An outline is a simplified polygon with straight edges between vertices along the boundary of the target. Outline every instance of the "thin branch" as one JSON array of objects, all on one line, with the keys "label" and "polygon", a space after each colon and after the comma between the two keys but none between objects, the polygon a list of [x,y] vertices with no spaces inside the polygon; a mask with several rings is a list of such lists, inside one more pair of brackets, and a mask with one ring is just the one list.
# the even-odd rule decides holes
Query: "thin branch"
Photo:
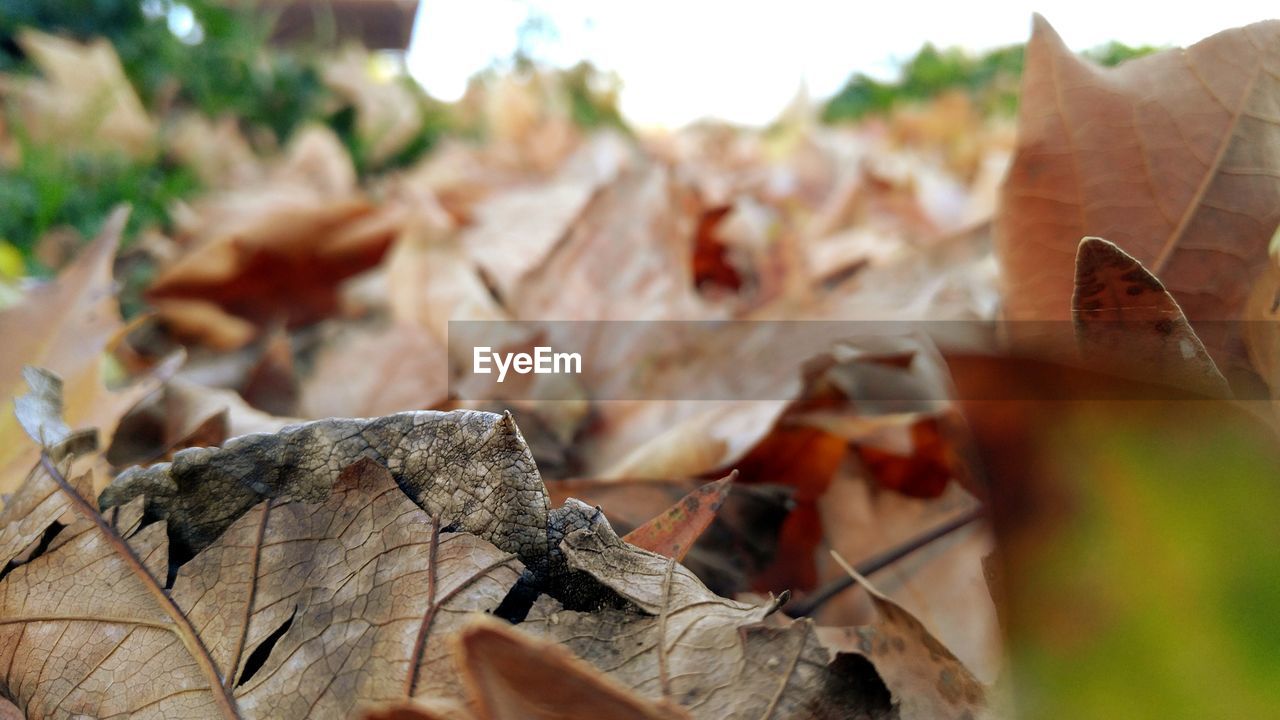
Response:
[{"label": "thin branch", "polygon": [[[897,546],[864,560],[855,567],[857,573],[865,577],[886,568],[912,553],[972,523],[985,515],[985,508],[979,505],[936,527]],[[855,579],[851,576],[845,576],[835,580],[810,594],[792,606],[784,608],[784,613],[793,618],[811,616],[829,600],[855,584]]]}]

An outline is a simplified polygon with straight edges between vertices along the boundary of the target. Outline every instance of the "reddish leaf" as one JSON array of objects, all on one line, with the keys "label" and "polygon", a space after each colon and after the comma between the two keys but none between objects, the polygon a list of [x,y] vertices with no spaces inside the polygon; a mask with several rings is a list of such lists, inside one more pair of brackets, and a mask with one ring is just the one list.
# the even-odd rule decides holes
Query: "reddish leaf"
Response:
[{"label": "reddish leaf", "polygon": [[627,534],[623,539],[631,544],[672,558],[680,561],[711,522],[725,500],[737,475],[735,471],[726,477],[695,489],[663,513]]}]

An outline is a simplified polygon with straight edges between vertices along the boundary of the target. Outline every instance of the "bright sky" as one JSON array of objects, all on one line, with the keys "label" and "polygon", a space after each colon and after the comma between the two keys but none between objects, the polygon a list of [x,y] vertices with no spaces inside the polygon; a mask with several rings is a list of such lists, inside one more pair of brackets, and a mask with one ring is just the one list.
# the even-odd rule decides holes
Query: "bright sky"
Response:
[{"label": "bright sky", "polygon": [[641,3],[600,0],[422,0],[407,60],[410,72],[432,95],[448,101],[460,97],[471,74],[511,57],[517,45],[518,30],[531,11],[550,19],[559,37],[552,43],[540,43],[531,49],[537,58],[566,67],[584,58],[622,77],[621,111],[635,124],[674,127],[708,116],[746,124],[765,124],[777,116],[804,83],[814,98],[830,96],[855,70],[886,78],[925,42],[981,50],[1026,40],[1033,11],[1043,13],[1073,49],[1088,49],[1114,39],[1130,44],[1187,45],[1213,32],[1278,15],[1273,3],[1239,0],[1162,4],[1092,0],[999,0],[976,3],[953,0],[877,0],[873,2],[806,0],[755,2],[720,0],[647,0]]}]

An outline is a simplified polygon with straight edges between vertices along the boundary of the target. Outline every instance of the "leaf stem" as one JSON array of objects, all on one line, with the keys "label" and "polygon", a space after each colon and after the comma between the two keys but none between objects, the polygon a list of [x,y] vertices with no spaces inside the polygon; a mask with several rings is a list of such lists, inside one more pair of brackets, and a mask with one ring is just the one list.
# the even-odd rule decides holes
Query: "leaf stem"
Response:
[{"label": "leaf stem", "polygon": [[[985,516],[985,508],[981,505],[977,505],[958,516],[896,546],[860,562],[855,568],[857,573],[865,577],[886,568],[919,549],[960,529]],[[792,606],[784,608],[783,612],[790,617],[796,618],[809,616],[813,614],[831,599],[856,583],[854,576],[847,575],[833,581],[813,592]]]}]

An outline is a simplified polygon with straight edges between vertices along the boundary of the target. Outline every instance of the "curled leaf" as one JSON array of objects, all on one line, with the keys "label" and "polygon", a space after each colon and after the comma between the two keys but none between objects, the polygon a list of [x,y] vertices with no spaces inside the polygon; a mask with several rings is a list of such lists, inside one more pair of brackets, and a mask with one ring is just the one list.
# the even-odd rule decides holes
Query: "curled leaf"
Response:
[{"label": "curled leaf", "polygon": [[172,535],[195,552],[205,547],[251,507],[266,498],[321,500],[347,465],[366,457],[388,468],[406,494],[431,514],[536,563],[547,557],[548,500],[529,451],[511,417],[479,412],[404,412],[370,420],[333,418],[288,427],[275,434],[255,434],[233,439],[220,448],[192,448],[176,453],[172,462],[125,471],[100,496],[103,507],[117,506],[145,493],[149,513],[169,520]]}]

